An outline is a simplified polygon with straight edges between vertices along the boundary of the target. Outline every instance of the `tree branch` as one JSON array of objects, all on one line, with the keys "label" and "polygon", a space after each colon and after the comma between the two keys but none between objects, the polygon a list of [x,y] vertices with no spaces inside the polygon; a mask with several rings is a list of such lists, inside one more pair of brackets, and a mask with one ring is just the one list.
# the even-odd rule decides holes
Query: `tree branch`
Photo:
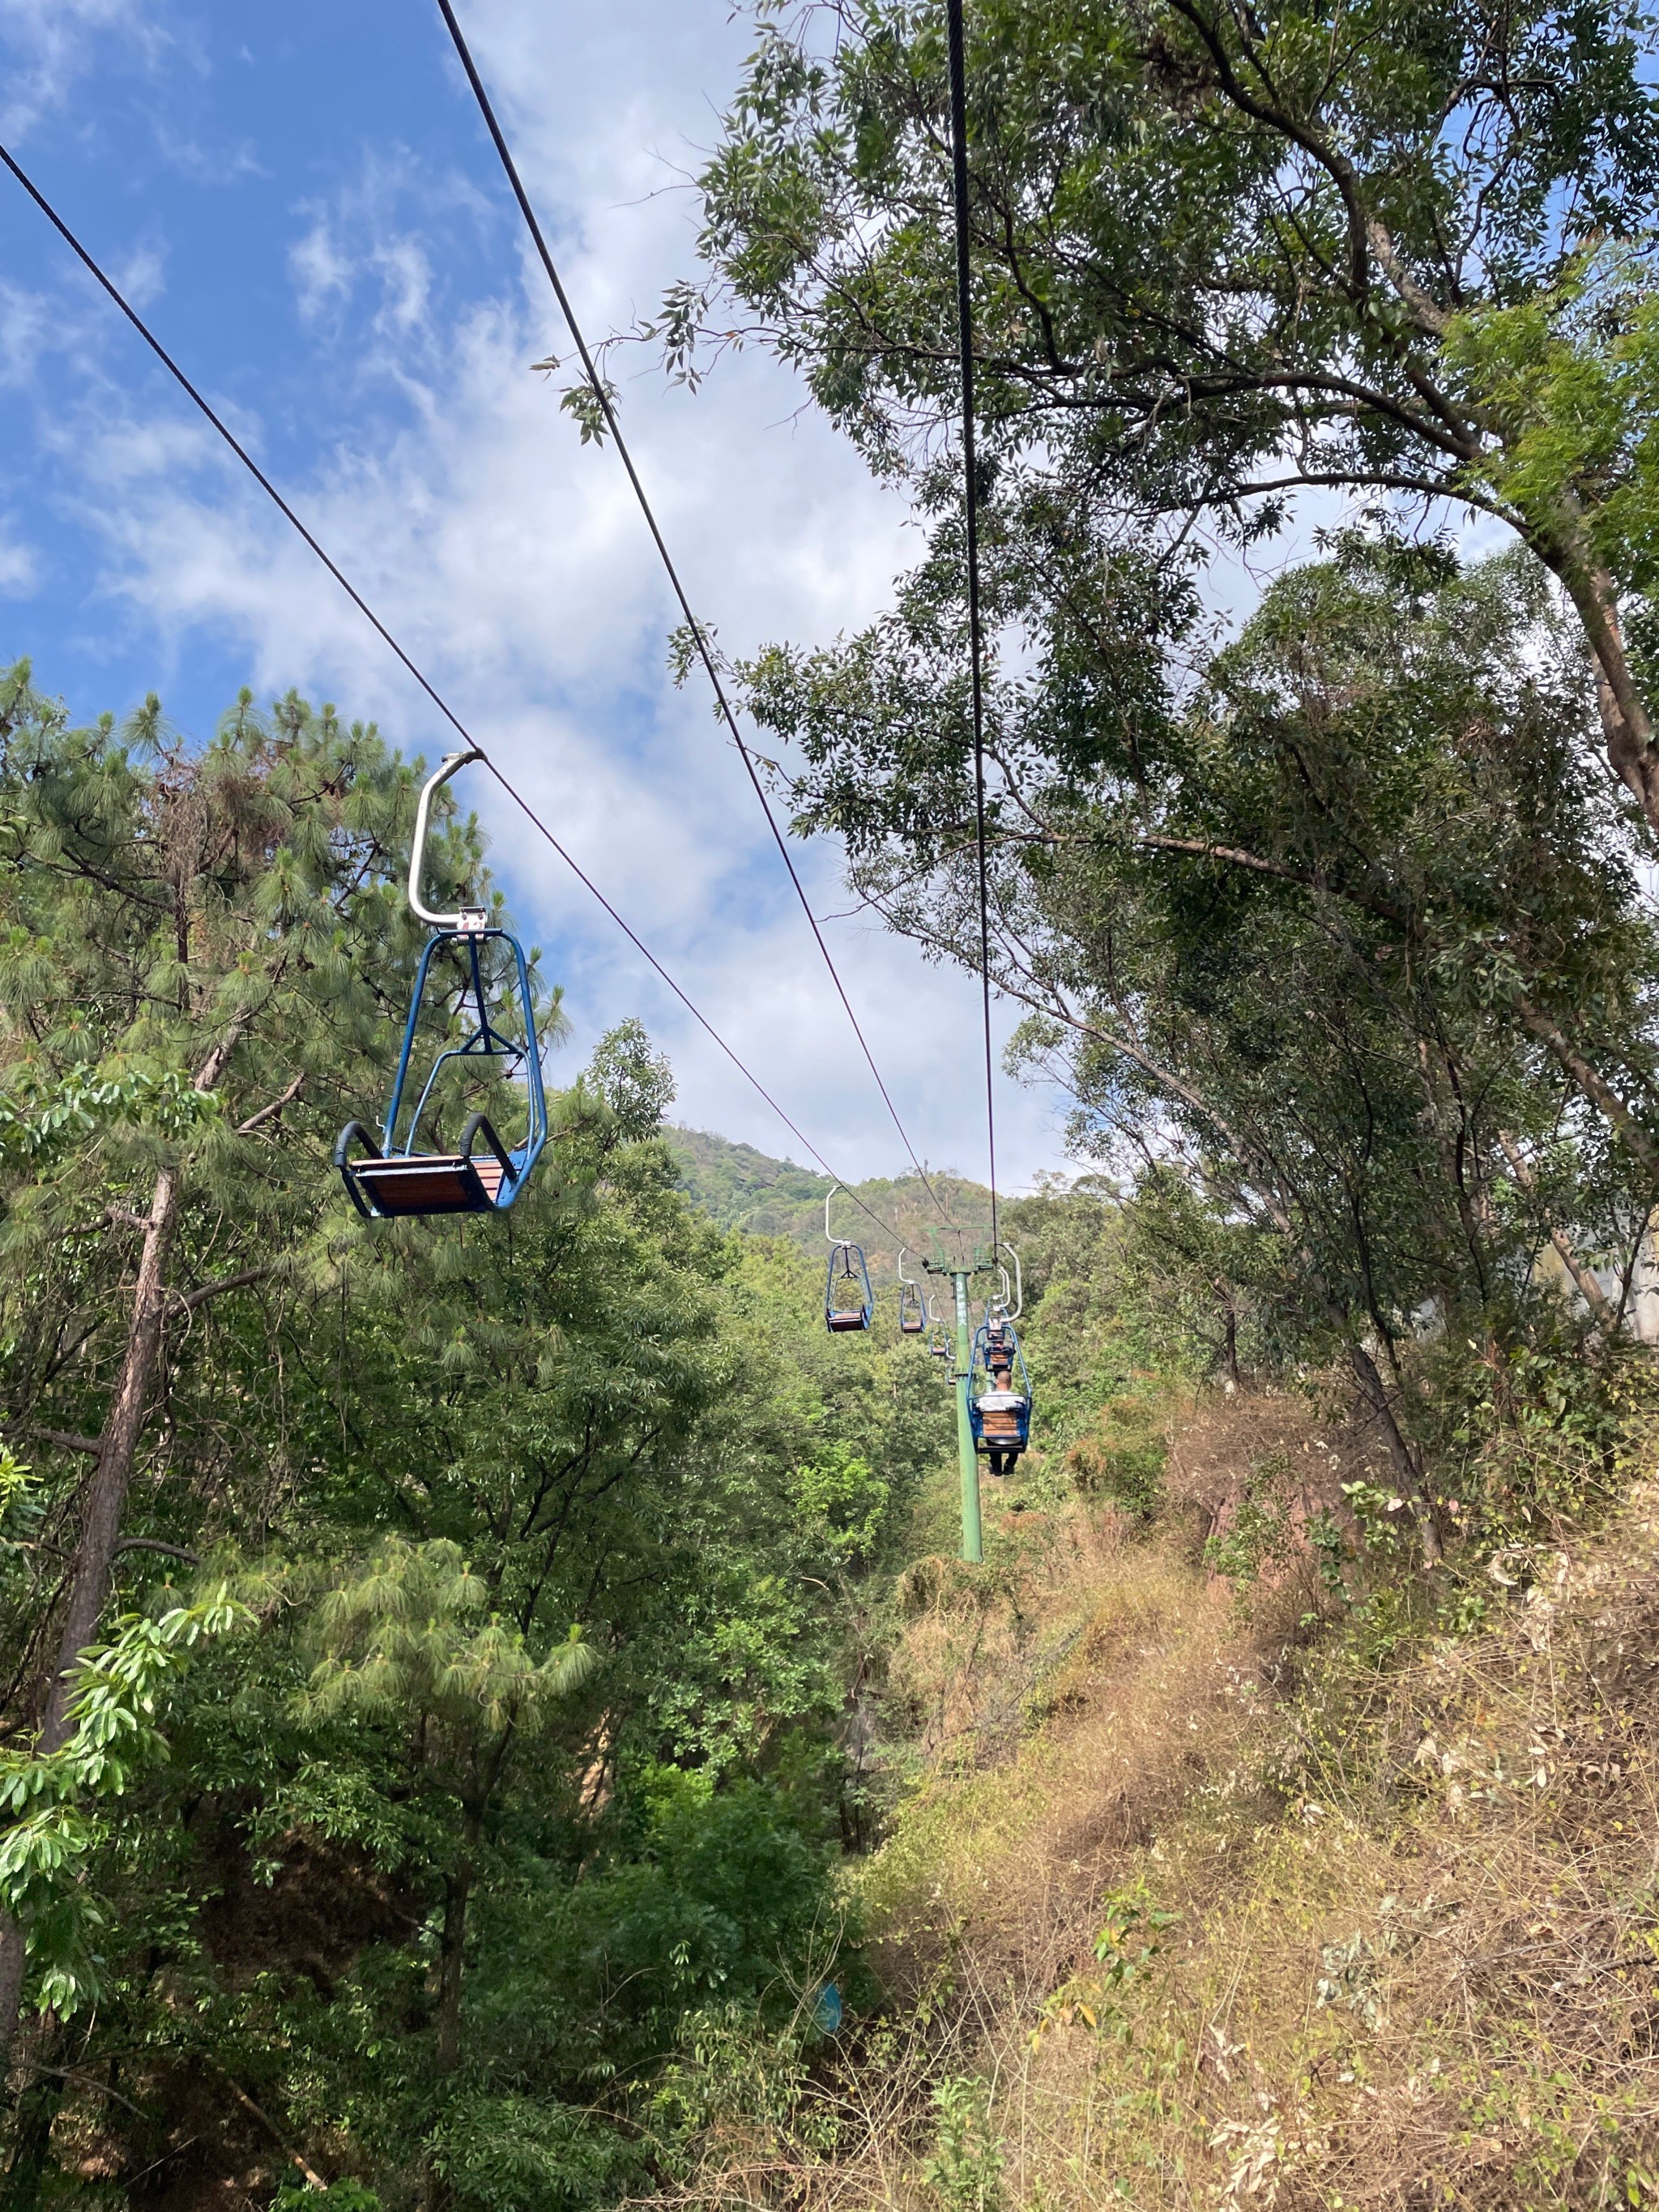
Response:
[{"label": "tree branch", "polygon": [[51,1428],[31,1425],[26,1432],[32,1437],[61,1449],[97,1456],[102,1450],[101,1438]]},{"label": "tree branch", "polygon": [[302,1071],[281,1094],[239,1125],[236,1133],[239,1136],[251,1134],[267,1120],[279,1114],[283,1108],[297,1097],[307,1079],[306,1072]]},{"label": "tree branch", "polygon": [[200,1555],[189,1548],[152,1539],[139,1537],[127,1537],[118,1542],[112,1555],[112,1559],[130,1550],[157,1553],[178,1559],[196,1568],[202,1564]]},{"label": "tree branch", "polygon": [[185,1294],[173,1294],[176,1310],[190,1312],[222,1293],[245,1287],[268,1279],[277,1272],[277,1262],[267,1262],[248,1267]]},{"label": "tree branch", "polygon": [[1618,1327],[1618,1317],[1591,1271],[1583,1264],[1565,1235],[1545,1212],[1534,1174],[1510,1132],[1500,1128],[1497,1133],[1498,1144],[1520,1187],[1532,1200],[1556,1252],[1584,1299],[1599,1332],[1604,1338],[1611,1336]]},{"label": "tree branch", "polygon": [[1601,1075],[1583,1058],[1554,1021],[1516,991],[1511,1000],[1527,1026],[1549,1048],[1581,1089],[1618,1132],[1640,1164],[1659,1182],[1659,1148]]}]

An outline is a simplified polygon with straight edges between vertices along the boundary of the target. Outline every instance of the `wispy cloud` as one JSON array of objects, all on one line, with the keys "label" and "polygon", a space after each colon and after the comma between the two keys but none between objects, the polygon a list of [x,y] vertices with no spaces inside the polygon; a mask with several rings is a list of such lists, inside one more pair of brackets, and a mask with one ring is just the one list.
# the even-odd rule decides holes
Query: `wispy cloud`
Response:
[{"label": "wispy cloud", "polygon": [[13,598],[27,597],[36,586],[40,564],[37,550],[22,536],[13,517],[0,516],[0,592]]},{"label": "wispy cloud", "polygon": [[119,37],[149,64],[157,63],[171,42],[171,34],[146,0],[0,0],[0,54],[5,61],[5,90],[0,97],[0,128],[9,141],[21,141],[43,114],[60,109],[95,60],[100,42]]},{"label": "wispy cloud", "polygon": [[478,227],[499,220],[476,185],[454,167],[435,172],[400,148],[366,151],[355,178],[325,198],[307,198],[295,210],[305,228],[289,250],[288,265],[300,315],[319,336],[380,351],[380,342],[390,342],[401,359],[410,340],[428,335],[434,288],[434,247],[475,245]]}]

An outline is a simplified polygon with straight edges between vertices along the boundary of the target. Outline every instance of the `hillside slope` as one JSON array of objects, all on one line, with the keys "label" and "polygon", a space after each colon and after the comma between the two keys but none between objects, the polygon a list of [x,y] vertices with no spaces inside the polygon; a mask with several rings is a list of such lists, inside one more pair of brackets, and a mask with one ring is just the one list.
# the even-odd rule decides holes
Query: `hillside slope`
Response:
[{"label": "hillside slope", "polygon": [[858,2023],[781,2118],[721,2146],[698,2203],[786,2203],[827,2212],[1079,2212],[1120,2201],[1151,2212],[1333,2212],[1645,2205],[1659,2201],[1659,1492],[1644,1487],[1599,1537],[1533,1561],[1529,1587],[1464,1593],[1435,1626],[1407,1590],[1388,1589],[1321,1631],[1318,1560],[1304,1553],[1238,1594],[1206,1565],[1204,1541],[1266,1467],[1287,1468],[1305,1501],[1331,1493],[1364,1455],[1300,1396],[1266,1394],[1202,1406],[1176,1424],[1164,1513],[1151,1528],[1091,1503],[991,1515],[990,1560],[977,1574],[939,1557],[910,1571],[880,1700],[902,1787],[889,1838],[852,1883],[886,1995],[881,2016]]},{"label": "hillside slope", "polygon": [[[823,1253],[824,1198],[833,1187],[828,1177],[711,1133],[674,1126],[665,1133],[679,1171],[678,1187],[721,1227],[789,1238],[816,1256]],[[930,1252],[941,1218],[918,1176],[870,1179],[851,1187],[853,1196],[838,1198],[830,1215],[834,1231],[860,1242],[877,1279],[895,1279],[898,1243],[853,1200],[860,1199],[881,1221],[896,1228],[908,1246],[907,1273],[918,1255]],[[942,1205],[973,1236],[988,1234],[989,1189],[944,1169],[928,1176]]]}]

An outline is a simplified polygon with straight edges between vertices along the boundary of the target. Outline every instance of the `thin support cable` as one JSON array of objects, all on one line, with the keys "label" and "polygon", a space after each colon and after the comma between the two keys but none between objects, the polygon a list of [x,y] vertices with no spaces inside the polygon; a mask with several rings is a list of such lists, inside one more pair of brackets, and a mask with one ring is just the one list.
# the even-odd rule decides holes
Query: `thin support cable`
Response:
[{"label": "thin support cable", "polygon": [[306,525],[6,148],[0,143],[0,159],[85,268],[344,592],[465,745],[477,750],[482,763],[583,886],[798,1142],[866,1215],[896,1242],[898,1234],[844,1182],[591,878],[507,777]]},{"label": "thin support cable", "polygon": [[986,1102],[993,1257],[999,1243],[994,1056],[989,947],[989,909],[982,671],[982,638],[978,546],[974,363],[963,0],[946,0],[958,331],[961,381],[966,566],[969,630],[971,699]]},{"label": "thin support cable", "polygon": [[702,623],[696,617],[619,422],[611,396],[589,348],[476,63],[449,0],[437,2],[481,114],[578,354],[585,376],[599,405],[713,690],[720,714],[738,750],[838,997],[889,1115],[928,1195],[947,1224],[952,1224],[907,1133],[848,997],[775,816],[752,753],[742,734]]}]

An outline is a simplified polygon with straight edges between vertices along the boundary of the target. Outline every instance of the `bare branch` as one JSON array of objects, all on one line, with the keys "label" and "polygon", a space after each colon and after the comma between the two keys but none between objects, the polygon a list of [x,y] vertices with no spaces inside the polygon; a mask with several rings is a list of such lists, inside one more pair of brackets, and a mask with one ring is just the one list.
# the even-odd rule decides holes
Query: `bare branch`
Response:
[{"label": "bare branch", "polygon": [[266,1121],[279,1114],[283,1108],[297,1097],[307,1079],[306,1072],[302,1071],[277,1097],[270,1102],[239,1125],[236,1133],[242,1136],[252,1133]]},{"label": "bare branch", "polygon": [[61,1449],[97,1456],[101,1453],[102,1444],[100,1438],[46,1427],[32,1426],[26,1432],[32,1437]]},{"label": "bare branch", "polygon": [[268,1279],[277,1272],[277,1262],[267,1262],[248,1267],[185,1294],[173,1294],[175,1310],[190,1312],[222,1293],[245,1287]]},{"label": "bare branch", "polygon": [[190,1565],[198,1567],[201,1564],[200,1555],[188,1548],[157,1540],[138,1537],[127,1537],[116,1543],[112,1557],[118,1557],[124,1553],[136,1551],[157,1553],[178,1559]]},{"label": "bare branch", "polygon": [[1605,1337],[1613,1334],[1619,1320],[1594,1274],[1577,1256],[1565,1234],[1544,1212],[1534,1176],[1510,1133],[1500,1128],[1497,1133],[1498,1143],[1520,1186],[1533,1201],[1554,1249],[1586,1303],[1599,1332]]}]

